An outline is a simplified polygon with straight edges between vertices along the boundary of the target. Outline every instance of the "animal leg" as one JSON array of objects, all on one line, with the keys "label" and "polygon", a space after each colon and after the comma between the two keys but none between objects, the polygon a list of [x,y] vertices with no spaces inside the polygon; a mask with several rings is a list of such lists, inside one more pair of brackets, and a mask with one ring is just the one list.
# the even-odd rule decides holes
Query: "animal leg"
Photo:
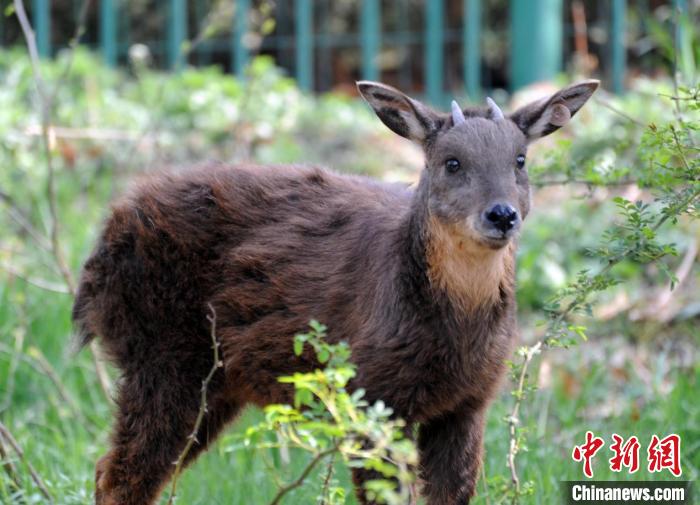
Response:
[{"label": "animal leg", "polygon": [[485,418],[485,407],[474,408],[468,405],[463,405],[455,411],[425,424],[420,427],[418,441],[421,472],[420,476],[424,484],[422,492],[427,505],[467,505],[474,494],[483,452],[482,442]]},{"label": "animal leg", "polygon": [[[171,477],[178,459],[194,427],[200,404],[200,393],[201,381],[182,383],[174,377],[154,383],[154,374],[150,374],[142,372],[125,380],[118,397],[118,410],[113,431],[111,450],[96,464],[96,505],[150,505],[155,501],[166,482]],[[191,463],[235,416],[239,410],[239,406],[233,402],[225,400],[220,392],[209,391],[208,411],[203,420],[194,443],[189,450],[185,463]]]}]

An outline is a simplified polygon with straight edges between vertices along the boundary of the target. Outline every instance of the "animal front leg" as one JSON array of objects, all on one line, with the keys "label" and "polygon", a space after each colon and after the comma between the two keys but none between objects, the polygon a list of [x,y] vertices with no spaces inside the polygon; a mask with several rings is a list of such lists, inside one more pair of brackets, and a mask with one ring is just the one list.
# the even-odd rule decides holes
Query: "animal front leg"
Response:
[{"label": "animal front leg", "polygon": [[423,494],[428,505],[466,505],[474,494],[483,452],[482,442],[484,427],[485,410],[481,408],[475,409],[468,406],[464,406],[451,413],[423,424],[419,429],[418,445],[420,460],[420,475],[423,482]]}]

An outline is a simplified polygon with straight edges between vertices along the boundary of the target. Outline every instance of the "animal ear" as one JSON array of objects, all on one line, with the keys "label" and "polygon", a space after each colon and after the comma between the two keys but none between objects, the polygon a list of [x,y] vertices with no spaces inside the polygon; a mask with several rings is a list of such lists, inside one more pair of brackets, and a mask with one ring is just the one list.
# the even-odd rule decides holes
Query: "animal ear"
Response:
[{"label": "animal ear", "polygon": [[550,134],[566,124],[587,101],[598,87],[600,80],[588,80],[574,84],[562,89],[550,97],[533,102],[517,110],[509,116],[527,137],[531,141]]},{"label": "animal ear", "polygon": [[439,115],[420,102],[409,97],[392,87],[380,83],[369,81],[357,81],[357,87],[359,92],[371,107],[382,122],[394,132],[401,136],[422,144],[431,132],[439,128],[442,120]]}]

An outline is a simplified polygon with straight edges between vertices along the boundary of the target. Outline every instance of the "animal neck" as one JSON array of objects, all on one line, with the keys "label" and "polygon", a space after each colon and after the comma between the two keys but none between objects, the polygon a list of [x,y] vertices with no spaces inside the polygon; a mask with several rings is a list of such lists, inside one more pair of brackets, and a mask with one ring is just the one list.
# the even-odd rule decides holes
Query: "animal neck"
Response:
[{"label": "animal neck", "polygon": [[473,313],[483,308],[487,309],[500,301],[502,296],[512,291],[513,268],[513,248],[512,243],[500,250],[489,249],[465,236],[458,226],[442,223],[432,216],[427,217],[427,226],[426,260],[428,278],[434,290],[444,294],[451,300],[452,304],[466,313]]},{"label": "animal neck", "polygon": [[512,243],[502,249],[494,250],[477,243],[468,237],[459,226],[444,223],[431,214],[429,210],[425,181],[421,181],[416,191],[408,220],[409,264],[412,270],[410,274],[414,281],[413,290],[422,294],[426,298],[441,305],[449,305],[458,312],[469,315],[491,308],[505,297],[512,297],[514,290],[514,258],[515,248]]}]

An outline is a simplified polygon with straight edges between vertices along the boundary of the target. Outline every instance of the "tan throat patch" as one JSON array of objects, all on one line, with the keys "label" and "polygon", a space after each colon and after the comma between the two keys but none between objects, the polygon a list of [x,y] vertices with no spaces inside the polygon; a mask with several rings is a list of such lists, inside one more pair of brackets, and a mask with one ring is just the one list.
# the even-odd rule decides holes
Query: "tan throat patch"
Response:
[{"label": "tan throat patch", "polygon": [[513,272],[513,263],[514,247],[512,243],[501,249],[494,250],[478,243],[455,225],[446,225],[431,217],[428,224],[428,242],[426,254],[428,266],[428,276],[433,286],[443,291],[467,312],[473,312],[481,306],[495,304],[499,300],[501,283],[509,290]]}]

